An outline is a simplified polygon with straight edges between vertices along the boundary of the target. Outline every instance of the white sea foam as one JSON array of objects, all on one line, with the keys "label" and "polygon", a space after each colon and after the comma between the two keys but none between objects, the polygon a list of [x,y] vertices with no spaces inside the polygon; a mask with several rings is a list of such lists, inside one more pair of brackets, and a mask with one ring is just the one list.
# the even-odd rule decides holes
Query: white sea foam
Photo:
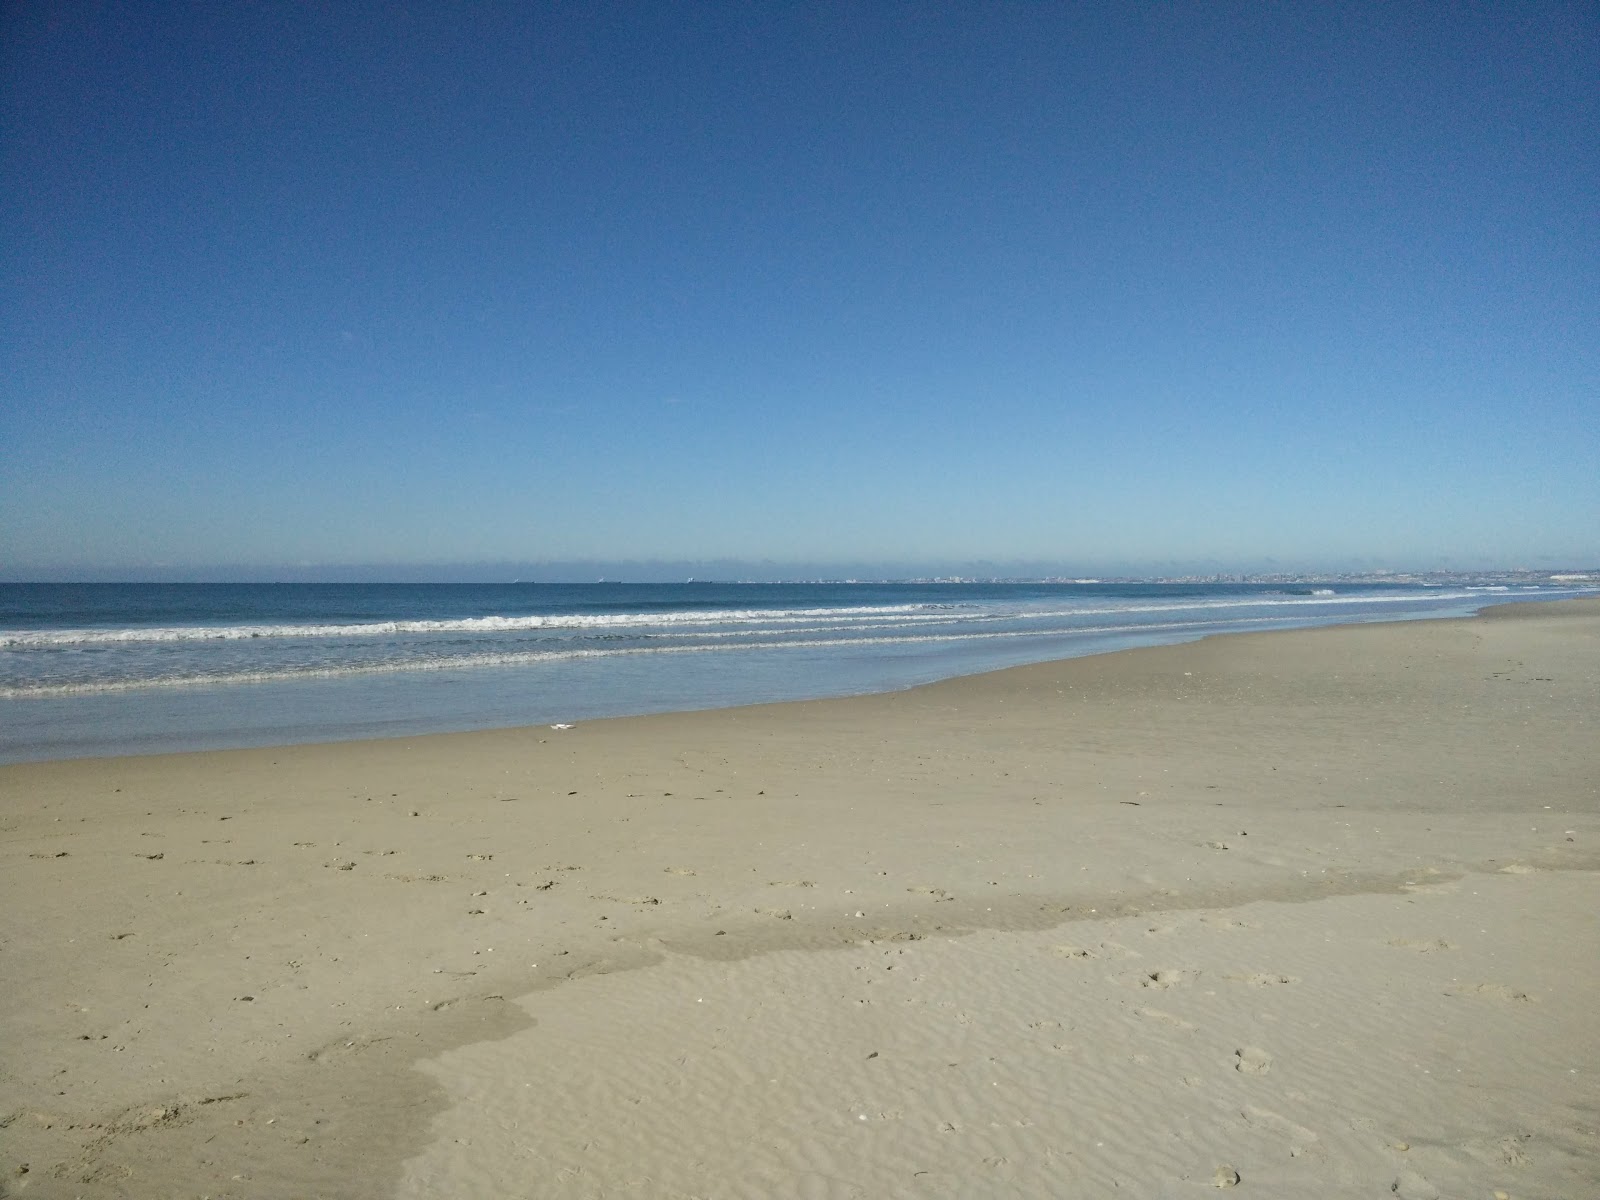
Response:
[{"label": "white sea foam", "polygon": [[[1339,605],[1346,606],[1413,603],[1418,597],[1405,593],[1388,595],[1355,595],[1249,596],[1207,599],[1178,599],[1164,603],[1128,603],[1048,609],[1014,609],[980,612],[966,606],[925,604],[793,609],[741,609],[652,613],[552,614],[330,624],[275,624],[212,626],[126,627],[100,629],[0,630],[0,649],[20,650],[78,646],[173,642],[245,641],[267,639],[369,639],[378,637],[453,633],[478,634],[576,630],[619,631],[723,626],[784,625],[820,620],[852,625],[890,617],[909,622],[948,623],[952,621],[1041,620],[1190,611],[1200,614],[1226,609]],[[1451,594],[1434,592],[1429,600],[1447,599]]]},{"label": "white sea foam", "polygon": [[935,609],[948,612],[952,605],[901,605],[777,610],[682,611],[657,613],[547,614],[431,620],[407,620],[338,624],[277,624],[214,626],[130,627],[33,631],[20,630],[0,631],[0,648],[155,642],[216,641],[295,638],[368,638],[389,635],[449,633],[484,633],[576,629],[627,629],[662,626],[774,623],[813,620],[820,618],[902,614]]},{"label": "white sea foam", "polygon": [[[126,692],[152,688],[223,686],[406,673],[536,665],[591,658],[723,652],[733,650],[779,650],[961,642],[1040,637],[1039,629],[1021,629],[962,633],[850,637],[715,645],[659,645],[488,653],[333,666],[303,666],[269,670],[147,677],[76,683],[0,686],[0,699],[25,699]],[[1096,626],[1075,630],[1048,631],[1046,636],[1078,637],[1192,630],[1198,636],[1238,624],[1257,625],[1296,618],[1242,618],[1197,624],[1189,621]]]}]

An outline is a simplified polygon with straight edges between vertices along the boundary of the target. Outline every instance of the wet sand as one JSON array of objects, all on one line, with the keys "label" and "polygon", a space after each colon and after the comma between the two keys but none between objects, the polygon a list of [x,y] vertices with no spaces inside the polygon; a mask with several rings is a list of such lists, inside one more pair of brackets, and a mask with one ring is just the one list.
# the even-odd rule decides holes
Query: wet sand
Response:
[{"label": "wet sand", "polygon": [[1235,1186],[1265,1194],[1568,1197],[1600,1188],[1600,876],[1600,602],[1506,606],[1478,618],[1245,635],[1007,670],[887,695],[403,740],[0,767],[0,1123],[0,1194],[23,1196],[889,1196],[1200,1195]]}]

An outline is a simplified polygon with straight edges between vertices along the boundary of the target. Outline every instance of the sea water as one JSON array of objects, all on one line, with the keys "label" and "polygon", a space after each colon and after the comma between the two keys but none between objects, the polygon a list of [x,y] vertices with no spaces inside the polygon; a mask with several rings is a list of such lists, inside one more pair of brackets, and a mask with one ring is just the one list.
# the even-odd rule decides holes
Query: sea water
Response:
[{"label": "sea water", "polygon": [[1594,592],[1572,587],[1481,588],[1375,584],[1304,586],[1227,584],[688,584],[0,584],[0,761],[280,744],[498,727],[882,691],[1007,666],[1231,632],[1366,621],[1463,615],[1492,600],[1543,599]]}]

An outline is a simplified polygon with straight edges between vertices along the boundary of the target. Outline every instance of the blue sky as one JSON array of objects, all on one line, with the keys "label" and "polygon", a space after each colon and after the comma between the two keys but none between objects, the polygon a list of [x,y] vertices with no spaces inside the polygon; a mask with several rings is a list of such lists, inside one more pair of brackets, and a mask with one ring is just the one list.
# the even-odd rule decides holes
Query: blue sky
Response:
[{"label": "blue sky", "polygon": [[1079,571],[1266,562],[1307,566],[1592,565],[1600,560],[1600,22],[1593,4],[1162,4],[72,5],[23,2],[5,9],[0,184],[0,575],[12,578],[441,564],[733,559],[871,564],[1029,561]]}]

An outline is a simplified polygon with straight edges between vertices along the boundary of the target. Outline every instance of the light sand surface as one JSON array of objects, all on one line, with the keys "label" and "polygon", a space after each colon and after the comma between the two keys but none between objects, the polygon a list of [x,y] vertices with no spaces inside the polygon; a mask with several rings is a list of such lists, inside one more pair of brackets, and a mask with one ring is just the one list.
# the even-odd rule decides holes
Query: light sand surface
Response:
[{"label": "light sand surface", "polygon": [[1583,1197],[1600,1191],[1600,602],[1510,606],[1479,618],[1239,636],[1016,669],[887,695],[468,735],[0,767],[0,1194],[34,1197],[939,1196],[1185,1195]]}]

